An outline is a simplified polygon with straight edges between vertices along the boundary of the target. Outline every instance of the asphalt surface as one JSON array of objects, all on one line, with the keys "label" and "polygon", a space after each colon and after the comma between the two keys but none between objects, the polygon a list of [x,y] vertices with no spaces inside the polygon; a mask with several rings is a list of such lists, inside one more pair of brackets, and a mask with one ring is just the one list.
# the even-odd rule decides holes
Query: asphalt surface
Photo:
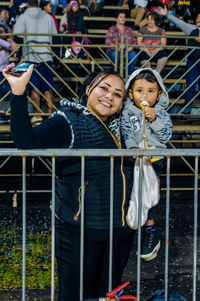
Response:
[{"label": "asphalt surface", "polygon": [[[193,285],[193,233],[194,229],[193,224],[194,209],[192,200],[186,201],[172,201],[170,207],[170,223],[169,248],[168,281],[168,291],[178,293],[185,297],[188,301],[192,301]],[[148,262],[141,260],[141,283],[140,287],[141,301],[146,300],[150,296],[152,292],[158,289],[164,289],[165,267],[165,201],[162,201],[157,211],[157,228],[159,232],[161,241],[161,247],[158,256],[153,260]],[[43,209],[28,209],[27,221],[27,230],[43,231],[47,230],[50,224],[50,213],[48,209],[44,207]],[[129,280],[130,283],[124,292],[136,295],[137,279],[137,262],[136,249],[137,243],[136,239],[128,263],[123,275],[123,281]],[[0,227],[13,224],[14,225],[21,223],[21,210],[17,212],[4,207],[0,211]],[[27,301],[50,300],[50,288],[43,290],[27,290]],[[5,292],[0,292],[0,301],[6,301],[10,300],[15,301],[21,300],[21,290],[16,288]],[[197,296],[196,300],[200,301],[200,250],[199,227],[198,230],[197,265]]]}]

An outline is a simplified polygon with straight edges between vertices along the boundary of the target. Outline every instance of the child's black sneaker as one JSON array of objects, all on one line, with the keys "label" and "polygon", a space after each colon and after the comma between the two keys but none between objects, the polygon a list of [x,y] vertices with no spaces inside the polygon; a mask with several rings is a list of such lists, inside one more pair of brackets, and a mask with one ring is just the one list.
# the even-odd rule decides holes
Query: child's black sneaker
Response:
[{"label": "child's black sneaker", "polygon": [[157,257],[158,252],[160,248],[160,241],[157,234],[155,226],[154,225],[152,226],[143,226],[142,237],[141,253],[140,257],[145,260],[148,261],[152,260]]}]

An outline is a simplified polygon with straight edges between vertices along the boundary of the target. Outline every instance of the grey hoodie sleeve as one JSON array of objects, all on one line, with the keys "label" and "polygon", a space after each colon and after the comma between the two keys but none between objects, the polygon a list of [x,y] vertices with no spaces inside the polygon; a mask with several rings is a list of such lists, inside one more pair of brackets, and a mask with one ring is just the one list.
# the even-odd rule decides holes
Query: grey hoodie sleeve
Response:
[{"label": "grey hoodie sleeve", "polygon": [[197,28],[198,27],[192,24],[189,24],[170,14],[168,14],[167,17],[169,20],[173,22],[176,26],[177,27],[186,33],[186,35],[190,35],[190,34],[193,30]]},{"label": "grey hoodie sleeve", "polygon": [[171,138],[172,132],[172,122],[170,117],[168,113],[164,110],[161,110],[156,112],[156,119],[153,123],[149,122],[148,125],[151,129],[152,130],[154,135],[158,141],[162,144],[166,144],[169,140]]},{"label": "grey hoodie sleeve", "polygon": [[122,115],[121,120],[121,127],[122,135],[123,137],[127,148],[138,147],[136,141],[134,139],[134,133],[130,123],[130,117],[128,111],[128,110],[125,105]]}]

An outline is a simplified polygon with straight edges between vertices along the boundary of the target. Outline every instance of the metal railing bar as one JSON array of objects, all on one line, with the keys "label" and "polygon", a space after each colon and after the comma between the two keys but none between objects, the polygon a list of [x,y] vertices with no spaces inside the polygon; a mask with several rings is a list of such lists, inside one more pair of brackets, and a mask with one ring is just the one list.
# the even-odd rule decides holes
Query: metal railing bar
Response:
[{"label": "metal railing bar", "polygon": [[195,166],[194,185],[194,236],[193,255],[193,301],[196,301],[196,297],[197,289],[196,291],[197,283],[197,237],[198,219],[198,163],[199,157],[196,156],[195,159]]},{"label": "metal railing bar", "polygon": [[84,225],[85,219],[84,221],[85,203],[85,156],[81,156],[81,220],[80,239],[80,301],[84,300],[83,299],[84,281]]},{"label": "metal railing bar", "polygon": [[[47,166],[47,168],[51,173],[52,171],[51,167],[45,162],[45,160],[40,156],[38,156],[39,160],[43,163],[46,168]],[[49,161],[48,162],[49,164]]]},{"label": "metal railing bar", "polygon": [[[182,156],[181,157],[181,158],[186,164],[189,168],[191,170],[194,172],[196,171],[194,169],[189,162]],[[171,148],[175,149],[175,146],[171,143],[169,141],[169,144],[173,147]],[[199,178],[200,180],[200,175]]]},{"label": "metal railing bar", "polygon": [[54,301],[55,295],[55,282],[54,278],[55,270],[55,157],[52,157],[52,193],[51,216],[51,301]]},{"label": "metal railing bar", "polygon": [[2,163],[0,166],[0,169],[8,162],[11,157],[12,156],[8,156]]},{"label": "metal railing bar", "polygon": [[113,289],[112,284],[112,273],[113,261],[112,263],[113,257],[113,219],[114,201],[114,158],[112,155],[110,158],[110,223],[109,242],[109,278],[108,287],[108,291],[110,291]]},{"label": "metal railing bar", "polygon": [[[74,91],[70,88],[70,86],[66,84],[64,80],[63,81],[62,77],[59,76],[58,73],[55,72],[54,69],[45,62],[38,53],[34,52],[34,50],[29,46],[38,58],[44,63],[45,63],[45,64],[54,74],[55,75],[60,79],[65,86],[67,86],[68,89],[72,92]],[[61,94],[57,92],[57,91],[52,85],[51,88],[60,98],[62,98]],[[37,72],[45,82],[49,84],[47,80],[37,71]],[[62,60],[53,52],[54,56],[60,59],[58,60],[60,61]],[[46,47],[49,49],[50,51],[50,47]],[[47,100],[45,96],[43,96],[46,100]],[[37,70],[36,68],[35,70]]]},{"label": "metal railing bar", "polygon": [[26,156],[24,156],[23,155],[22,160],[23,177],[22,182],[23,198],[22,203],[23,201],[22,208],[22,301],[25,301],[26,299]]},{"label": "metal railing bar", "polygon": [[24,155],[29,157],[30,156],[35,156],[50,157],[54,156],[61,157],[69,156],[80,157],[83,155],[94,157],[103,157],[114,156],[119,157],[123,156],[127,157],[138,156],[169,156],[173,157],[182,156],[187,156],[192,157],[200,155],[200,148],[192,149],[185,149],[187,148],[181,149],[100,149],[102,150],[96,149],[36,149],[28,150],[9,148],[0,149],[0,156],[13,156],[20,157]]},{"label": "metal railing bar", "polygon": [[168,273],[169,255],[169,216],[170,198],[170,157],[167,157],[167,166],[166,170],[167,176],[167,180],[166,178],[167,183],[166,202],[166,215],[165,232],[165,301],[169,300],[168,299]]},{"label": "metal railing bar", "polygon": [[141,274],[140,276],[141,268],[141,261],[140,257],[141,253],[141,224],[142,206],[142,189],[143,171],[143,157],[139,157],[139,178],[138,197],[138,229],[137,234],[138,232],[137,245],[137,300],[140,301],[140,288]]},{"label": "metal railing bar", "polygon": [[[193,49],[189,52],[191,53],[188,53],[185,57],[184,55],[184,59],[183,57],[180,62],[173,68],[172,69],[166,76],[166,77],[163,78],[163,80],[166,79],[167,76],[171,75],[171,73],[175,71],[179,65],[180,66],[185,60],[186,62],[187,57],[195,50]],[[167,91],[169,91],[173,88],[169,87],[171,88]],[[180,78],[181,79],[183,76],[180,77]]]}]

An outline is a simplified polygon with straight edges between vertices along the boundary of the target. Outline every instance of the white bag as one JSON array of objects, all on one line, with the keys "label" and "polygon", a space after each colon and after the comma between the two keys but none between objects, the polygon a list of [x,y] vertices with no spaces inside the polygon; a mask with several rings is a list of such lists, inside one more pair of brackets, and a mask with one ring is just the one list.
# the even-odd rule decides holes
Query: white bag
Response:
[{"label": "white bag", "polygon": [[[149,209],[158,204],[160,195],[159,183],[155,172],[148,157],[143,157],[143,161],[142,184],[142,197],[141,220],[141,226],[143,226],[147,219]],[[138,229],[138,207],[139,201],[138,197],[139,187],[139,176],[140,162],[138,156],[135,161],[134,172],[134,179],[132,192],[128,210],[126,218],[128,226],[133,229]]]}]

